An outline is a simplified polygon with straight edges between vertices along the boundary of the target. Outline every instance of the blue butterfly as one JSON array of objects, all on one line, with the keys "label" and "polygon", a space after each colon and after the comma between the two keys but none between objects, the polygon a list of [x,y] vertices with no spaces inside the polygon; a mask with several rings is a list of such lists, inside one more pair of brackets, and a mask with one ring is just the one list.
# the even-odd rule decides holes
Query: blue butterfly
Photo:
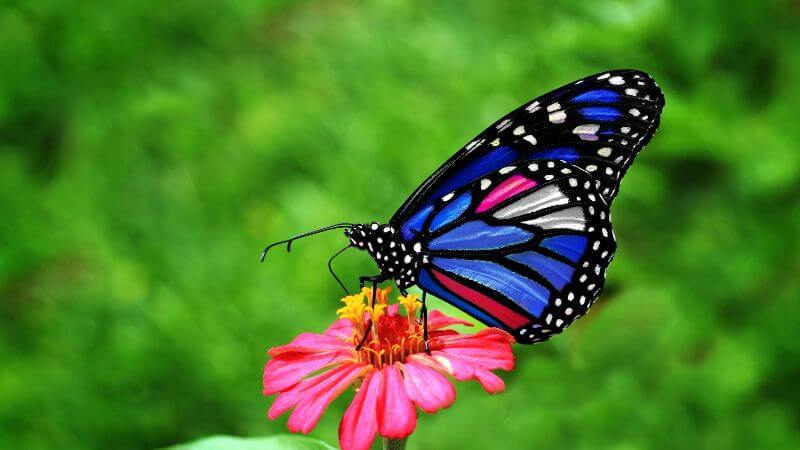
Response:
[{"label": "blue butterfly", "polygon": [[614,255],[616,247],[608,210],[618,191],[619,183],[640,150],[648,143],[658,127],[665,97],[649,74],[634,70],[613,70],[583,78],[526,103],[493,124],[456,153],[417,188],[386,224],[337,224],[270,245],[262,254],[262,260],[270,247],[329,229],[344,228],[350,244],[337,254],[351,247],[367,251],[381,269],[379,275],[359,278],[363,284],[393,280],[402,292],[415,285],[423,291],[423,318],[427,323],[426,292],[441,298],[488,325],[507,330],[521,343],[536,343],[558,333],[587,312],[603,288],[606,270]]}]

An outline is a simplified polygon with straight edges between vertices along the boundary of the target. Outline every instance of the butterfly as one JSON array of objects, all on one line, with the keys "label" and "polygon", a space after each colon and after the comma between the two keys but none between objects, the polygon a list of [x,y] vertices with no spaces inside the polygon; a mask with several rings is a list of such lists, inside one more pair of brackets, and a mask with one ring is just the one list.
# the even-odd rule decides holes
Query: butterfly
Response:
[{"label": "butterfly", "polygon": [[[658,128],[665,97],[651,76],[636,70],[613,70],[585,77],[528,102],[496,121],[447,160],[412,193],[387,223],[338,224],[298,236],[275,245],[329,229],[344,228],[349,242],[348,247],[366,251],[375,261],[381,273],[360,280],[378,283],[392,279],[403,293],[413,286],[440,298],[487,325],[504,329],[513,335],[517,342],[530,344],[546,340],[586,314],[603,289],[606,272],[617,247],[608,211],[625,173]],[[423,300],[423,319],[428,319]]]}]

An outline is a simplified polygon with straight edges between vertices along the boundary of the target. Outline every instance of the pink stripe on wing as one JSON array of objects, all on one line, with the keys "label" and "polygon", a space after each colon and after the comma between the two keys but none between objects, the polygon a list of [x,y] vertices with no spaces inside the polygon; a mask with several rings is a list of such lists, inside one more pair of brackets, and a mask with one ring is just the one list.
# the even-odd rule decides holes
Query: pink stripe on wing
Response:
[{"label": "pink stripe on wing", "polygon": [[501,183],[491,192],[485,197],[476,209],[478,213],[483,212],[511,197],[537,186],[537,182],[518,174],[510,177]]},{"label": "pink stripe on wing", "polygon": [[513,329],[521,327],[529,323],[529,319],[505,306],[495,300],[448,277],[435,269],[430,269],[436,279],[449,290],[458,296],[472,303],[479,308]]}]

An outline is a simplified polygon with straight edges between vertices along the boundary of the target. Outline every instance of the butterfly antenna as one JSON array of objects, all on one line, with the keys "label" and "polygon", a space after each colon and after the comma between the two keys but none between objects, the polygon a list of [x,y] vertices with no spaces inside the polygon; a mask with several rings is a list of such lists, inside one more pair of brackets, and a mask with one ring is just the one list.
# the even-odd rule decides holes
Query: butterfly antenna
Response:
[{"label": "butterfly antenna", "polygon": [[291,245],[293,241],[313,235],[335,229],[346,228],[350,228],[355,225],[351,223],[340,223],[332,225],[308,232],[294,236],[288,239],[272,243],[266,246],[263,250],[260,257],[259,261],[263,263],[269,250],[273,247],[283,244],[287,244],[287,252],[291,252]]},{"label": "butterfly antenna", "polygon": [[352,245],[348,245],[343,248],[333,255],[328,261],[328,269],[331,274],[344,291],[346,296],[350,294],[346,287],[341,280],[336,274],[333,269],[332,264],[333,260],[347,250],[352,247]]}]

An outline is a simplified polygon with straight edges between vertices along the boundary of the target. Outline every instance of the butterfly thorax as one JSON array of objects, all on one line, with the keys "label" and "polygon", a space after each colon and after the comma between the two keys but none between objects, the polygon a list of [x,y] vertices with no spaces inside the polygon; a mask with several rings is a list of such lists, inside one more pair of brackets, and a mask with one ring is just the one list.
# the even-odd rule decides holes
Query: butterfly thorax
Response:
[{"label": "butterfly thorax", "polygon": [[400,289],[405,289],[415,284],[417,274],[422,258],[419,252],[419,245],[410,247],[400,237],[392,226],[374,222],[370,224],[358,224],[344,232],[354,247],[367,251],[377,263],[382,274],[390,278],[394,279]]}]

